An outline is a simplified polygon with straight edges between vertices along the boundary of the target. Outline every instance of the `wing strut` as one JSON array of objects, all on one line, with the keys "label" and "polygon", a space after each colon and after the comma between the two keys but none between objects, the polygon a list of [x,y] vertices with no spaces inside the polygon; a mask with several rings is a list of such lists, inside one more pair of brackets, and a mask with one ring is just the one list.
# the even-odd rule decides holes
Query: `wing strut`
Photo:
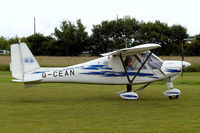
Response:
[{"label": "wing strut", "polygon": [[128,72],[123,60],[121,52],[119,55],[121,61],[125,72],[127,78],[129,82],[129,84],[132,84],[136,77],[139,73],[140,71],[143,67],[149,58],[152,54],[152,52],[150,52],[150,53],[143,63],[142,64],[141,66],[134,77],[133,78],[131,81],[130,78],[128,74]]},{"label": "wing strut", "polygon": [[127,69],[124,63],[121,52],[119,55],[119,56],[121,60],[125,73],[128,80],[131,85],[131,81],[128,74]]},{"label": "wing strut", "polygon": [[144,65],[152,54],[152,52],[150,52],[150,53],[143,63],[139,69],[136,74],[131,81],[131,84],[133,82],[136,77],[139,73],[141,69],[142,69]]}]

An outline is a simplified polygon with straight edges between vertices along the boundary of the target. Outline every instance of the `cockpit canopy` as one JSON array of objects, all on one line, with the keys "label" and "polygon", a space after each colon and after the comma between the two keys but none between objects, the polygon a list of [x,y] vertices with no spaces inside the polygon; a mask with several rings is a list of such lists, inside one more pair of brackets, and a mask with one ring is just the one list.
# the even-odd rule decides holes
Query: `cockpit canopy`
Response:
[{"label": "cockpit canopy", "polygon": [[[133,70],[137,70],[140,69],[141,66],[150,53],[148,50],[147,52],[139,54],[135,54],[130,56],[127,56],[124,62],[125,65],[127,69],[127,71]],[[147,69],[148,66],[151,69],[161,69],[163,62],[161,59],[154,54],[152,54],[149,58],[145,64],[142,69]]]}]

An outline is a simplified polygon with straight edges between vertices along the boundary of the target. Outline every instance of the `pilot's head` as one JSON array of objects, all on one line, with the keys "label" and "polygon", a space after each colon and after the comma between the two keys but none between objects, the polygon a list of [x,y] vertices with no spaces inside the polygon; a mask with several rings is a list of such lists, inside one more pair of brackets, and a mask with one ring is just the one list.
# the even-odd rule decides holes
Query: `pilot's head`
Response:
[{"label": "pilot's head", "polygon": [[132,58],[129,56],[127,56],[125,60],[125,64],[126,66],[130,66],[132,62]]}]

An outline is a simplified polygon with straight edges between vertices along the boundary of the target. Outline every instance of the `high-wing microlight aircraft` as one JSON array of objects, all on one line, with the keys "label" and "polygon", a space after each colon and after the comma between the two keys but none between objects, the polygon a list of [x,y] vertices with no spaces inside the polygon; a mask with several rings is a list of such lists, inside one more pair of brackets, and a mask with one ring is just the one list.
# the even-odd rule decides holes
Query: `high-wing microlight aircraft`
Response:
[{"label": "high-wing microlight aircraft", "polygon": [[[180,90],[173,87],[172,81],[182,73],[182,69],[190,66],[191,64],[185,61],[163,61],[149,50],[152,50],[161,46],[158,44],[144,44],[129,48],[120,49],[112,52],[101,54],[102,57],[88,62],[68,67],[41,67],[38,63],[25,43],[21,43],[17,44],[11,44],[11,58],[10,69],[12,73],[13,81],[18,82],[23,82],[26,88],[34,85],[38,83],[57,82],[65,82],[98,84],[127,85],[127,90],[116,93],[123,99],[133,100],[138,99],[138,93],[153,82],[156,81],[162,80],[166,81],[167,89],[163,94],[171,99],[177,99],[181,93]],[[131,85],[145,83],[143,86],[133,91]]]}]

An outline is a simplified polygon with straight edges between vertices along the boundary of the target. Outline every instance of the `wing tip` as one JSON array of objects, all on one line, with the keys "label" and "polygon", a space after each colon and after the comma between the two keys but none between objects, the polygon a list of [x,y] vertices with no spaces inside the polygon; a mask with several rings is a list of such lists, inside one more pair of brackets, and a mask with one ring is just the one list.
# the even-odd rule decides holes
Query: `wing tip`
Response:
[{"label": "wing tip", "polygon": [[157,43],[153,44],[158,47],[162,47],[161,46],[160,44],[155,44]]},{"label": "wing tip", "polygon": [[[145,44],[141,44],[143,45],[147,45],[157,47],[161,47],[161,45],[156,43],[149,43]],[[139,44],[138,46],[140,46]]]}]

